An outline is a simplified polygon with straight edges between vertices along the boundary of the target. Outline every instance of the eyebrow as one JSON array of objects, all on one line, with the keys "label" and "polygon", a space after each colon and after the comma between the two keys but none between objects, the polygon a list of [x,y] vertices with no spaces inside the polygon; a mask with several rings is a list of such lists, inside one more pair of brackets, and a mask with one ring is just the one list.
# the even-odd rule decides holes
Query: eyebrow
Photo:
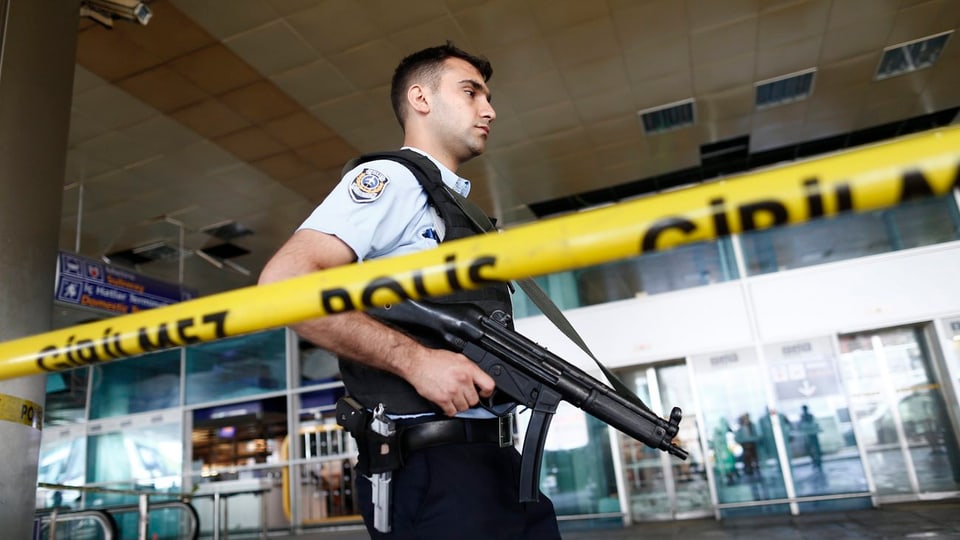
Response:
[{"label": "eyebrow", "polygon": [[492,101],[492,95],[488,88],[484,85],[477,81],[473,79],[465,79],[458,82],[461,84],[466,84],[472,87],[473,89],[484,93],[487,97],[488,102]]}]

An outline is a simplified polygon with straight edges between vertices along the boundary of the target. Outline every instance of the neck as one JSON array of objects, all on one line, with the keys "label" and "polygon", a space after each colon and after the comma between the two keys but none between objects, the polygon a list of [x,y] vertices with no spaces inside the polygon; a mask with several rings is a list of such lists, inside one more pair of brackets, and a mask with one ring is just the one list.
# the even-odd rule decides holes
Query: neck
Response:
[{"label": "neck", "polygon": [[456,173],[462,161],[441,145],[429,138],[416,136],[408,132],[404,137],[403,146],[407,146],[414,147],[428,154],[446,167],[452,172]]}]

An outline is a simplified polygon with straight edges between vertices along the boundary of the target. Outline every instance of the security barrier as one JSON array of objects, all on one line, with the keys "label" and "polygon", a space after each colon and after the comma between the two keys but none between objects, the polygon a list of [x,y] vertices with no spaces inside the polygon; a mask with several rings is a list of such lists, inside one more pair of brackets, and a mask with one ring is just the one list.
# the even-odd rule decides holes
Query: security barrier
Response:
[{"label": "security barrier", "polygon": [[321,316],[479,287],[483,284],[576,269],[737,233],[829,217],[845,211],[867,211],[893,206],[911,199],[945,194],[960,187],[960,127],[950,127],[826,156],[607,207],[520,226],[505,232],[453,241],[428,251],[331,269],[265,286],[249,287],[160,308],[0,343],[0,379],[65,370],[145,353],[287,325]]}]

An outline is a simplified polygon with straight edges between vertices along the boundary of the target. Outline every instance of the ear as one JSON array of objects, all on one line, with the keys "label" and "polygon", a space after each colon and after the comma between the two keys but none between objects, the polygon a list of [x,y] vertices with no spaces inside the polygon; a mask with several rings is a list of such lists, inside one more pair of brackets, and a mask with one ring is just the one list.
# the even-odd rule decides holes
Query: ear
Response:
[{"label": "ear", "polygon": [[407,91],[407,102],[411,109],[419,113],[428,113],[430,110],[430,105],[426,90],[421,84],[414,84],[409,87]]}]

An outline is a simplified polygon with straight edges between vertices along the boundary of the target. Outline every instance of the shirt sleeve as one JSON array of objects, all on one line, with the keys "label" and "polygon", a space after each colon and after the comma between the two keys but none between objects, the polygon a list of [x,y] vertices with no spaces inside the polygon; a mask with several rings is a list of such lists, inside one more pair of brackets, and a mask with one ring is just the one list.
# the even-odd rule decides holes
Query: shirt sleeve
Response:
[{"label": "shirt sleeve", "polygon": [[298,229],[310,229],[336,236],[350,247],[361,261],[395,251],[403,244],[418,216],[427,206],[427,197],[419,183],[408,169],[399,163],[387,160],[377,160],[362,164],[347,172],[333,190],[302,224]]}]

